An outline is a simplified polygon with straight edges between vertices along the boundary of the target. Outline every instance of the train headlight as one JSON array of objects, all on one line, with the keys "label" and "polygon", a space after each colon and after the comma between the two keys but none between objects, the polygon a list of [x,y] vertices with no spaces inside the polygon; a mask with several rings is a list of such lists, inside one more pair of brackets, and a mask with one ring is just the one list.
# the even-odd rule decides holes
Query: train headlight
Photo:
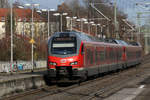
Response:
[{"label": "train headlight", "polygon": [[71,62],[70,65],[77,65],[78,63],[76,60],[75,62]]},{"label": "train headlight", "polygon": [[50,65],[52,65],[56,66],[58,64],[54,62],[50,62]]}]

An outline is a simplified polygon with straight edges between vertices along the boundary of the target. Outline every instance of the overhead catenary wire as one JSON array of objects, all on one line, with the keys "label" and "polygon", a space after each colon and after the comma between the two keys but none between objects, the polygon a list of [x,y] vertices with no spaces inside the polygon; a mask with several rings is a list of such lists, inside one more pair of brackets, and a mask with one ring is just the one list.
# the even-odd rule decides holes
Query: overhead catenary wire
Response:
[{"label": "overhead catenary wire", "polygon": [[111,20],[100,11],[95,7],[93,3],[90,3],[91,7],[93,8],[105,18],[109,21]]}]

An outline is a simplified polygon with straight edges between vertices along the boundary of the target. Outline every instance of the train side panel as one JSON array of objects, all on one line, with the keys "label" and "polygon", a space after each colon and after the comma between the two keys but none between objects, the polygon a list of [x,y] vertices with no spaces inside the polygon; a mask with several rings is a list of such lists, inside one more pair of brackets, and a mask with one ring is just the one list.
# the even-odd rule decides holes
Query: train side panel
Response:
[{"label": "train side panel", "polygon": [[128,46],[126,49],[126,54],[127,58],[126,56],[127,62],[127,67],[139,64],[140,62],[141,64],[142,56],[142,48],[137,46]]},{"label": "train side panel", "polygon": [[113,45],[107,44],[99,44],[85,43],[84,46],[84,67],[87,72],[88,70],[88,76],[91,76],[96,74],[103,73],[119,69],[122,69],[124,63],[122,55],[123,55],[123,51],[122,46]]}]

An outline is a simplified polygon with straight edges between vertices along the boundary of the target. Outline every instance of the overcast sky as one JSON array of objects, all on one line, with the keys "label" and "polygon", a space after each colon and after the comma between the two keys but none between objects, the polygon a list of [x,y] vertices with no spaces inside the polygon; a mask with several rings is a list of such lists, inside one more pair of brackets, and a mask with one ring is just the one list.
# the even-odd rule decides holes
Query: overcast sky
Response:
[{"label": "overcast sky", "polygon": [[58,4],[60,4],[65,0],[33,0],[31,1],[35,1],[41,4],[41,8],[43,5],[43,9],[44,7],[49,8],[55,8],[56,9]]},{"label": "overcast sky", "polygon": [[18,1],[22,3],[39,3],[40,4],[40,8],[53,8],[57,9],[57,6],[63,2],[65,1],[63,0],[15,0],[13,1]]}]

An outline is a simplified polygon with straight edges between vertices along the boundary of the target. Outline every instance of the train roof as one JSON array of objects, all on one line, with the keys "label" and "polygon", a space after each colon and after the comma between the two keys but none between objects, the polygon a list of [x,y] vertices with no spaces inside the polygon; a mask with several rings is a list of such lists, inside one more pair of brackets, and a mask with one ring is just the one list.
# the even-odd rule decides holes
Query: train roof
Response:
[{"label": "train roof", "polygon": [[122,45],[126,46],[129,45],[128,43],[122,40],[112,39],[105,39],[105,42],[110,43],[112,43]]},{"label": "train roof", "polygon": [[140,46],[141,48],[141,44],[138,42],[134,41],[126,42],[122,40],[112,39],[105,39],[105,42],[109,43],[113,43],[126,46]]},{"label": "train roof", "polygon": [[131,45],[136,46],[140,46],[142,45],[138,42],[133,41],[128,43]]},{"label": "train roof", "polygon": [[101,42],[104,40],[91,36],[86,34],[82,32],[77,32],[71,31],[73,32],[57,32],[52,36],[54,37],[58,37],[62,35],[63,36],[76,36],[80,38],[81,40],[89,42]]},{"label": "train roof", "polygon": [[106,39],[94,37],[90,35],[86,34],[82,32],[71,31],[67,31],[65,32],[55,32],[55,33],[52,37],[67,36],[76,36],[80,38],[82,40],[88,42],[102,42],[114,44],[122,45],[126,46],[130,45],[135,46],[142,46],[140,44],[136,42],[132,42],[128,43],[122,40],[112,39],[113,38],[109,39],[111,38],[107,39],[109,38]]}]

